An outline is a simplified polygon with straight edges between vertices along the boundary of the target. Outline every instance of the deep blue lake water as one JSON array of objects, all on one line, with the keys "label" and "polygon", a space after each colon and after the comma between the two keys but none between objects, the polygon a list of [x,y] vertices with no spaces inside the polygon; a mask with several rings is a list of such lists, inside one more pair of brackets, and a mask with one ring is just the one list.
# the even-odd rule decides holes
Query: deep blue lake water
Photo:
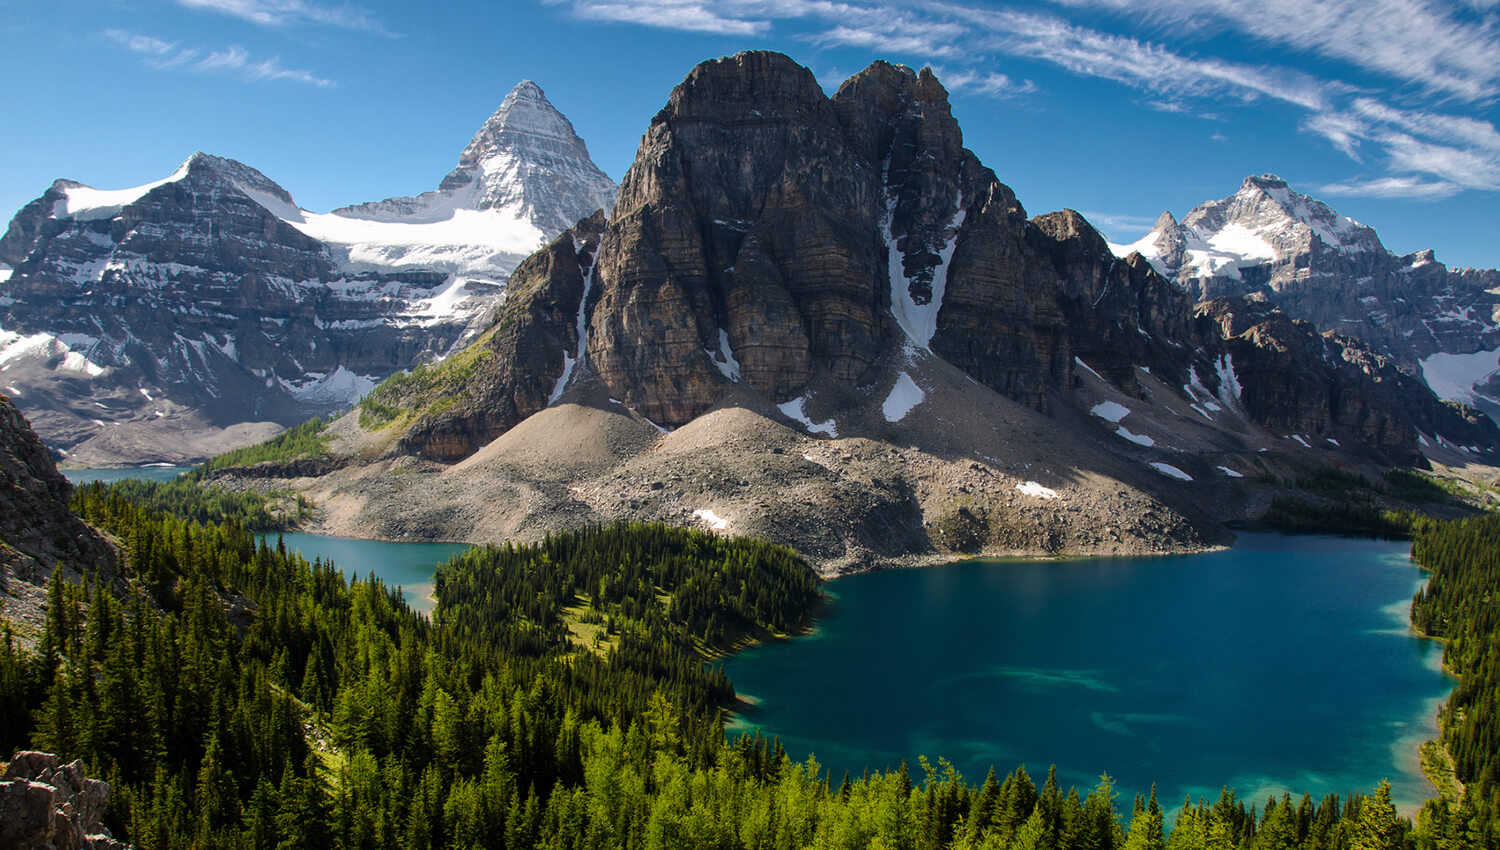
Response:
[{"label": "deep blue lake water", "polygon": [[1408,600],[1424,579],[1408,558],[1409,544],[1355,539],[1245,533],[1229,551],[1184,557],[1021,561],[978,560],[935,568],[885,571],[839,579],[828,586],[835,597],[812,635],[755,647],[726,660],[725,668],[740,693],[757,701],[733,725],[779,735],[793,759],[815,754],[837,782],[842,774],[943,755],[975,782],[993,765],[1000,776],[1024,763],[1038,784],[1055,762],[1061,781],[1087,791],[1105,770],[1118,781],[1122,807],[1155,781],[1162,804],[1173,808],[1187,794],[1216,798],[1224,783],[1260,805],[1270,792],[1367,791],[1385,777],[1407,813],[1431,793],[1418,767],[1416,746],[1435,734],[1434,712],[1452,684],[1439,670],[1441,647],[1407,630]]}]

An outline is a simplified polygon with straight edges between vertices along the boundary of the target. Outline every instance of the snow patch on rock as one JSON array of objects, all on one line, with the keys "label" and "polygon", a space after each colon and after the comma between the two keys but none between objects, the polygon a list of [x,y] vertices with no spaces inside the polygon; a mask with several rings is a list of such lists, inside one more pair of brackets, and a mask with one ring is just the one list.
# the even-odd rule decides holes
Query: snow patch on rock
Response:
[{"label": "snow patch on rock", "polygon": [[728,520],[717,515],[713,510],[707,509],[697,509],[692,514],[702,520],[711,530],[722,531],[728,529]]},{"label": "snow patch on rock", "polygon": [[946,231],[951,234],[939,250],[939,262],[933,270],[930,301],[926,304],[917,304],[911,294],[903,263],[904,255],[892,230],[897,198],[888,194],[884,231],[887,245],[891,291],[891,310],[899,325],[911,341],[921,348],[930,350],[931,339],[935,334],[939,314],[945,293],[949,263],[956,248],[958,231],[967,214],[962,205],[961,190],[955,200],[955,212]]},{"label": "snow patch on rock", "polygon": [[1090,412],[1095,416],[1112,423],[1118,423],[1131,412],[1128,408],[1114,401],[1105,401],[1093,406]]},{"label": "snow patch on rock", "polygon": [[1480,394],[1476,387],[1500,370],[1500,348],[1465,354],[1434,353],[1420,361],[1422,375],[1432,392],[1441,399],[1472,404]]},{"label": "snow patch on rock", "polygon": [[1163,475],[1181,480],[1188,481],[1194,480],[1190,475],[1179,468],[1163,462],[1152,462],[1148,465]]},{"label": "snow patch on rock", "polygon": [[741,367],[734,355],[730,346],[727,330],[719,328],[719,348],[717,352],[705,349],[705,352],[718,370],[727,378],[733,382],[738,382],[742,380]]},{"label": "snow patch on rock", "polygon": [[882,412],[887,422],[894,423],[901,420],[925,398],[925,393],[906,372],[901,372],[882,406]]},{"label": "snow patch on rock", "polygon": [[821,433],[833,438],[837,438],[837,428],[835,420],[831,419],[824,422],[813,422],[804,411],[804,406],[807,396],[802,396],[777,406],[782,414],[800,423],[809,433]]},{"label": "snow patch on rock", "polygon": [[1027,482],[1015,484],[1016,489],[1025,495],[1043,499],[1055,499],[1059,498],[1059,494],[1053,489],[1046,487],[1035,481],[1025,481]]}]

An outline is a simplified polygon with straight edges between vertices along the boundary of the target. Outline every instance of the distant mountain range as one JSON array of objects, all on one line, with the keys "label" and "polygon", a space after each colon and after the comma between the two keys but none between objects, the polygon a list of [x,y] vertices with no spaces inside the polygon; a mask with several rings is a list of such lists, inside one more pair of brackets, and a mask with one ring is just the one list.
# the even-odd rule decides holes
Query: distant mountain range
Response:
[{"label": "distant mountain range", "polygon": [[1374,230],[1337,213],[1322,202],[1294,190],[1274,174],[1247,177],[1234,195],[1194,207],[1180,222],[1164,211],[1149,234],[1133,244],[1110,246],[1121,257],[1138,250],[1157,270],[1200,300],[1225,295],[1263,298],[1324,331],[1336,331],[1362,340],[1404,368],[1423,377],[1440,397],[1472,404],[1500,419],[1500,270],[1447,269],[1430,250],[1399,256],[1386,249]]},{"label": "distant mountain range", "polygon": [[[751,52],[699,64],[651,121],[611,213],[585,218],[515,268],[506,302],[477,327],[475,339],[438,364],[386,381],[328,430],[331,455],[318,466],[269,464],[248,473],[262,486],[294,486],[323,507],[323,530],[360,536],[492,541],[618,518],[697,523],[792,544],[827,572],[955,553],[1180,551],[1225,539],[1219,521],[1262,513],[1274,486],[1327,466],[1367,469],[1441,459],[1488,462],[1500,441],[1495,425],[1472,409],[1443,402],[1375,346],[1292,317],[1243,280],[1259,273],[1240,261],[1198,260],[1230,226],[1205,214],[1201,231],[1180,230],[1180,247],[1118,257],[1082,216],[1068,209],[1031,218],[1012,192],[966,148],[943,87],[932,73],[877,62],[827,97],[811,72],[779,53]],[[1277,240],[1318,253],[1323,237],[1295,215],[1272,221],[1267,200],[1263,225],[1284,230],[1232,243],[1274,260]],[[1367,246],[1374,237],[1333,217],[1323,224],[1338,246]],[[1185,267],[1214,284],[1233,267],[1240,290],[1193,292]],[[1257,177],[1271,199],[1284,185]]]},{"label": "distant mountain range", "polygon": [[500,298],[518,261],[582,217],[612,204],[616,186],[591,161],[584,143],[534,82],[517,85],[475,136],[438,189],[413,198],[394,198],[319,214],[300,209],[288,192],[253,167],[197,152],[164,180],[131,189],[103,191],[62,179],[16,214],[0,243],[0,391],[14,397],[49,444],[77,464],[187,462],[269,436],[281,427],[347,407],[383,378],[449,352]]}]

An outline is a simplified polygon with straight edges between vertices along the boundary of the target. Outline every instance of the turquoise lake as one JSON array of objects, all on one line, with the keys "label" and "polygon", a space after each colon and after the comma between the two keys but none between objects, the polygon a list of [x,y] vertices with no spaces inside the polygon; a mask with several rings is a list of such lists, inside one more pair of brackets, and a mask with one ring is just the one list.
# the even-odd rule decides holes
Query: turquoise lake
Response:
[{"label": "turquoise lake", "polygon": [[193,467],[184,466],[146,466],[142,467],[99,469],[95,468],[77,469],[60,469],[64,476],[75,485],[91,483],[97,481],[107,484],[126,479],[139,479],[163,482],[170,481]]},{"label": "turquoise lake", "polygon": [[854,773],[942,755],[977,783],[992,764],[1001,777],[1023,763],[1039,785],[1053,763],[1062,783],[1087,791],[1104,771],[1117,779],[1123,810],[1155,781],[1163,806],[1174,809],[1186,795],[1216,799],[1224,783],[1257,805],[1271,792],[1365,792],[1387,777],[1404,812],[1411,813],[1431,792],[1418,767],[1416,745],[1435,734],[1434,712],[1453,684],[1440,670],[1441,646],[1415,637],[1407,628],[1408,601],[1425,577],[1409,560],[1409,544],[1357,539],[1244,533],[1229,551],[1194,556],[1050,561],[978,560],[936,568],[885,571],[839,579],[828,586],[833,598],[812,635],[758,646],[724,661],[739,694],[755,701],[731,728],[778,735],[794,760],[814,754],[836,783],[846,769]]},{"label": "turquoise lake", "polygon": [[[1404,543],[1351,538],[1243,533],[1231,550],[1195,556],[1044,561],[978,560],[931,568],[881,571],[830,582],[830,601],[811,635],[756,646],[723,661],[738,692],[754,702],[731,722],[730,734],[757,729],[779,737],[794,759],[814,754],[836,783],[841,774],[945,757],[976,783],[993,764],[1000,776],[1024,763],[1039,784],[1053,763],[1063,784],[1086,790],[1106,771],[1116,779],[1123,809],[1154,782],[1164,806],[1173,809],[1187,795],[1215,799],[1224,783],[1259,805],[1268,794],[1367,791],[1386,777],[1403,812],[1411,814],[1431,792],[1419,769],[1416,747],[1435,734],[1435,711],[1453,684],[1439,669],[1442,647],[1411,634],[1406,623],[1410,597],[1424,580]],[[434,567],[467,547],[461,544],[395,543],[285,532],[287,549],[334,562],[346,575],[375,573],[419,611],[430,611]],[[181,470],[72,470],[69,475],[167,478]]]},{"label": "turquoise lake", "polygon": [[[419,612],[431,612],[433,605],[431,598],[433,577],[436,566],[470,547],[465,544],[441,543],[400,543],[336,537],[299,532],[285,532],[280,535],[288,551],[299,551],[309,561],[319,557],[325,562],[330,561],[348,577],[356,574],[363,577],[373,573],[389,586],[400,586],[407,604]],[[270,544],[274,546],[277,535],[268,535]]]}]

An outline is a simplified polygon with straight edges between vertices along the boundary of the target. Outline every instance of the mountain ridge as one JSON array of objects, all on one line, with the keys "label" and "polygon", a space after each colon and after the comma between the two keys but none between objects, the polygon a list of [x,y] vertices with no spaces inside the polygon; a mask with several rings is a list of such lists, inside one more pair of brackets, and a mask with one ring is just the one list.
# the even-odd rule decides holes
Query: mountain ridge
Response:
[{"label": "mountain ridge", "polygon": [[1320,464],[1423,464],[1422,433],[1441,434],[1466,459],[1492,457],[1500,432],[1400,377],[1386,359],[1348,338],[1325,336],[1267,305],[1226,297],[1201,308],[1141,257],[1117,258],[1084,217],[1069,209],[1029,218],[1016,196],[964,147],[944,89],[932,73],[876,62],[827,97],[809,70],[779,54],[752,51],[698,64],[649,123],[611,216],[584,220],[517,267],[512,293],[475,344],[438,365],[385,383],[327,431],[338,469],[312,478],[291,470],[270,484],[299,488],[325,509],[321,528],[337,534],[408,539],[498,540],[618,518],[707,523],[793,545],[829,573],[971,553],[1187,551],[1228,539],[1219,521],[1251,515],[1266,496],[1257,481],[1293,479]]},{"label": "mountain ridge", "polygon": [[[348,407],[383,377],[450,352],[501,296],[514,265],[553,234],[544,228],[571,209],[568,224],[593,210],[609,181],[588,159],[586,147],[534,83],[520,84],[478,132],[490,161],[504,159],[508,167],[492,174],[478,170],[469,192],[429,192],[421,215],[313,213],[299,208],[289,192],[252,166],[197,151],[169,177],[130,189],[102,190],[61,179],[17,214],[0,240],[0,333],[0,383],[27,408],[41,433],[73,463],[191,462],[266,437],[280,427]],[[527,148],[539,125],[567,131],[557,150]]]},{"label": "mountain ridge", "polygon": [[1476,405],[1493,417],[1500,414],[1500,387],[1489,384],[1500,375],[1500,270],[1446,268],[1429,249],[1399,256],[1385,247],[1375,230],[1337,213],[1323,202],[1296,191],[1275,174],[1246,177],[1238,191],[1222,200],[1203,202],[1178,221],[1166,210],[1145,237],[1131,244],[1110,246],[1119,257],[1138,251],[1162,273],[1199,300],[1227,294],[1262,297],[1325,331],[1335,331],[1362,339],[1447,398]]}]

